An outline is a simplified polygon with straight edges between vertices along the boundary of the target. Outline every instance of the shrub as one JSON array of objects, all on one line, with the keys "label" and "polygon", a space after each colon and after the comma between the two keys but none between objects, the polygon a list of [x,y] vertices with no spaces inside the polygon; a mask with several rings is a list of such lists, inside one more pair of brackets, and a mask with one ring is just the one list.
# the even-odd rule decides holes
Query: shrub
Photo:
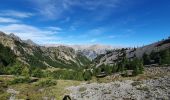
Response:
[{"label": "shrub", "polygon": [[94,75],[95,76],[101,73],[101,68],[99,66],[98,68],[94,68],[93,76]]},{"label": "shrub", "polygon": [[134,82],[130,84],[133,86],[136,86],[141,84],[141,82],[137,81]]},{"label": "shrub", "polygon": [[118,68],[118,66],[117,65],[113,65],[112,70],[113,73],[117,72]]},{"label": "shrub", "polygon": [[28,77],[16,77],[15,79],[9,82],[9,84],[13,84],[24,83],[29,83],[30,82],[30,78]]},{"label": "shrub", "polygon": [[145,53],[143,55],[143,61],[145,65],[146,65],[150,64],[150,60],[151,60],[149,55]]},{"label": "shrub", "polygon": [[25,65],[21,73],[22,76],[29,77],[30,75],[30,71],[28,67],[26,66]]},{"label": "shrub", "polygon": [[17,75],[21,75],[22,74],[23,66],[25,65],[21,64],[18,60],[13,66],[10,66],[8,70],[9,70],[9,74]]},{"label": "shrub", "polygon": [[31,71],[31,76],[41,78],[45,76],[43,71],[41,70],[43,69],[35,68],[37,69],[33,69],[32,73]]},{"label": "shrub", "polygon": [[85,81],[90,80],[91,80],[92,76],[92,72],[91,74],[90,70],[86,70],[83,74],[83,77]]}]

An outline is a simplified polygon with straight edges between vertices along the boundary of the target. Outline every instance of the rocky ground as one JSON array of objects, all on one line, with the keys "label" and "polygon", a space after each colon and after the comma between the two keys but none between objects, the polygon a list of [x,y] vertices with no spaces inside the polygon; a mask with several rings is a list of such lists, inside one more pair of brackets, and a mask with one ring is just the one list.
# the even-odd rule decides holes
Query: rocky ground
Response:
[{"label": "rocky ground", "polygon": [[145,74],[147,75],[151,74],[149,75],[153,76],[148,79],[140,80],[129,80],[115,81],[108,83],[93,83],[87,84],[85,83],[78,86],[74,86],[67,88],[70,92],[70,94],[69,94],[72,98],[74,100],[170,100],[170,67],[162,68],[159,67],[155,68],[146,68]]}]

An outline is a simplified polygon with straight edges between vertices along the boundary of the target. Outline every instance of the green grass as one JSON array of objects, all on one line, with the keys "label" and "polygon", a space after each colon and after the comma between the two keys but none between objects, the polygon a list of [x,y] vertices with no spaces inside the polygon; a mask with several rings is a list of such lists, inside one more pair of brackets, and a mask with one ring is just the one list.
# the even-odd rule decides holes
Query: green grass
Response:
[{"label": "green grass", "polygon": [[[13,89],[20,92],[16,95],[16,99],[24,99],[28,98],[32,100],[42,100],[43,97],[47,97],[50,98],[54,97],[57,100],[62,100],[63,96],[69,93],[69,91],[65,88],[72,86],[76,86],[83,82],[81,81],[65,80],[58,80],[46,78],[40,78],[39,81],[32,83],[23,83],[11,84],[9,85],[8,83],[8,88]],[[0,94],[0,100],[7,100],[8,97],[9,99],[10,94],[6,92],[6,90],[1,93]],[[11,77],[5,76],[0,76],[0,80],[6,82],[10,81],[15,79],[15,77],[9,76]]]}]

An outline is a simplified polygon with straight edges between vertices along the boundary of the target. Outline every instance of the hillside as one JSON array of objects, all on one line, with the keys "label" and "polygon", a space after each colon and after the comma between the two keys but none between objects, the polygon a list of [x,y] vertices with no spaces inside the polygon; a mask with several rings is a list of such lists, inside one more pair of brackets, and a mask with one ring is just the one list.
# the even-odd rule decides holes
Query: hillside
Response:
[{"label": "hillside", "polygon": [[[125,52],[126,56],[126,58],[131,59],[135,58],[133,57],[142,58],[144,54],[149,55],[155,55],[159,56],[163,53],[160,52],[163,52],[167,50],[169,50],[170,46],[170,38],[166,39],[164,39],[160,41],[141,47],[135,48],[131,48],[115,49],[113,50],[108,52],[105,54],[100,55],[95,59],[92,61],[97,65],[95,66],[99,66],[103,64],[103,63],[106,64],[114,64],[118,59],[119,54],[120,56],[122,49]],[[150,59],[153,60],[155,59]]]},{"label": "hillside", "polygon": [[[41,68],[54,67],[65,68],[69,68],[74,69],[83,67],[90,63],[90,61],[84,56],[79,53],[76,53],[75,50],[69,47],[64,46],[54,47],[48,47],[40,46],[34,43],[30,40],[25,40],[27,41],[22,40],[17,36],[13,35],[15,34],[10,34],[8,35],[2,32],[0,32],[0,43],[3,49],[8,48],[11,53],[11,51],[13,52],[12,54],[16,56],[17,61],[19,61],[23,63],[32,67],[37,67]],[[4,55],[10,58],[9,55]],[[1,54],[4,54],[2,51]],[[1,58],[3,61],[2,57]]]}]

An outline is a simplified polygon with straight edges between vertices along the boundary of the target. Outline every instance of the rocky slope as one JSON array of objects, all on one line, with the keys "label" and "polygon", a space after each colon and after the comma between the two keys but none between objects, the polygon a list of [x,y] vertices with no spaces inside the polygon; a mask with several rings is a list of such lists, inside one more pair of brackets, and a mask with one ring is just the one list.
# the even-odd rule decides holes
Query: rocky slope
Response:
[{"label": "rocky slope", "polygon": [[[165,50],[170,48],[170,38],[166,39],[164,39],[164,40],[153,43],[152,44],[141,47],[135,48],[127,48],[125,49],[126,55],[127,58],[130,59],[136,56],[136,57],[140,58],[142,57],[144,53],[149,54],[152,52],[158,52],[162,50]],[[106,52],[108,53],[100,55],[95,59],[93,60],[96,64],[98,66],[102,65],[103,63],[106,64],[111,64],[115,63],[116,59],[117,60],[119,54],[120,56],[121,49],[117,49],[110,52]]]},{"label": "rocky slope", "polygon": [[24,63],[25,64],[32,66],[44,68],[47,67],[52,67],[71,68],[75,68],[84,66],[90,62],[86,57],[79,53],[76,53],[75,50],[69,47],[64,46],[54,47],[47,47],[39,46],[30,40],[24,41],[22,40],[18,37],[13,34],[10,34],[8,35],[2,32],[0,32],[0,43],[5,47],[7,47],[11,49],[16,56],[17,60],[18,60]]},{"label": "rocky slope", "polygon": [[153,71],[148,73],[150,73],[155,74],[155,70],[159,73],[159,71],[163,72],[164,72],[168,73],[164,76],[158,77],[154,77],[150,79],[142,80],[130,80],[116,81],[108,83],[96,83],[86,84],[86,83],[79,86],[74,86],[67,88],[70,92],[70,96],[71,96],[73,100],[169,100],[170,98],[169,94],[170,92],[170,76],[169,78],[170,72],[169,74],[170,70],[168,66],[167,68],[159,68],[156,70],[157,68],[150,68],[149,71]]},{"label": "rocky slope", "polygon": [[74,49],[76,50],[74,51],[81,53],[85,56],[91,60],[95,59],[98,55],[103,54],[104,54],[108,51],[116,48],[121,48],[119,47],[115,47],[108,45],[94,44],[96,45],[71,45],[57,44],[47,44],[44,46],[48,47],[52,47],[65,46],[70,47]]},{"label": "rocky slope", "polygon": [[92,60],[96,58],[98,55],[103,54],[104,54],[108,51],[113,49],[114,47],[107,45],[109,46],[105,45],[101,45],[98,44],[94,45],[89,45],[85,46],[81,45],[83,46],[77,45],[71,46],[76,50],[78,51],[76,52],[80,52],[87,57]]}]

